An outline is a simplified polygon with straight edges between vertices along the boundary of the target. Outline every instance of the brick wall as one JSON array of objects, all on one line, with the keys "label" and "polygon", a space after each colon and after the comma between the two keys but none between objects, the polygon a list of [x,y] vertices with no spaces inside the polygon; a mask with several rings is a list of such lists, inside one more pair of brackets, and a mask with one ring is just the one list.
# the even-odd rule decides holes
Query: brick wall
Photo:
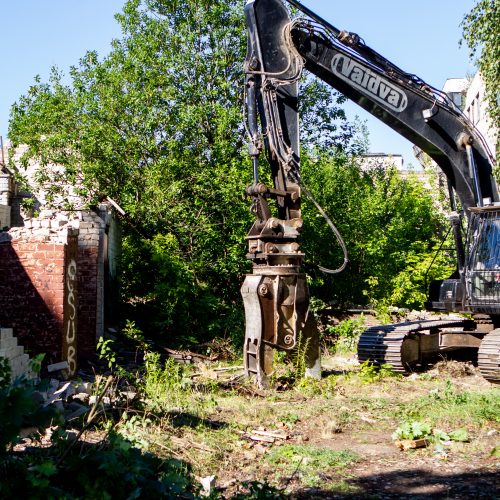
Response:
[{"label": "brick wall", "polygon": [[104,311],[103,242],[106,230],[106,221],[97,213],[90,211],[82,213],[82,219],[79,223],[78,256],[79,320],[78,327],[84,339],[83,343],[79,343],[79,352],[86,356],[92,354],[95,350],[97,339],[104,333]]},{"label": "brick wall", "polygon": [[[112,308],[108,305],[117,294],[116,287],[110,287],[109,283],[116,277],[116,261],[119,255],[120,231],[108,205],[104,204],[95,210],[66,213],[44,209],[38,218],[26,219],[23,227],[13,228],[7,233],[0,233],[0,281],[0,326],[12,328],[20,343],[28,347],[35,352],[47,352],[50,362],[68,358],[75,348],[79,359],[95,356],[97,340],[103,334],[106,321],[111,317]],[[68,284],[68,272],[72,273],[74,268],[68,265],[71,259],[75,260],[76,274],[75,283]],[[72,343],[73,335],[67,332],[75,328],[76,341]],[[75,305],[76,318],[68,319]],[[66,296],[64,290],[66,284]]]},{"label": "brick wall", "polygon": [[98,249],[95,247],[83,247],[79,246],[77,253],[77,264],[78,302],[78,330],[79,334],[78,347],[78,353],[85,356],[92,355],[95,351],[97,339],[103,332],[98,330],[98,299],[97,295],[98,283],[97,273],[98,257]]},{"label": "brick wall", "polygon": [[65,244],[49,242],[14,240],[0,244],[0,324],[4,327],[13,328],[20,344],[24,346],[31,352],[37,353],[44,352],[49,362],[61,361],[63,317],[64,310]]},{"label": "brick wall", "polygon": [[[0,233],[3,248],[0,252],[0,295],[0,310],[0,326],[12,327],[17,324],[23,331],[13,331],[23,342],[28,333],[28,324],[40,321],[34,329],[36,339],[28,342],[30,346],[36,344],[38,352],[49,349],[53,358],[61,353],[61,324],[65,330],[63,351],[67,356],[76,345],[79,358],[94,355],[98,338],[103,335],[105,325],[115,321],[117,297],[117,265],[121,244],[121,234],[119,225],[113,215],[110,202],[103,203],[92,210],[79,209],[68,212],[55,207],[70,205],[81,208],[86,203],[76,193],[75,186],[66,186],[64,192],[48,204],[45,188],[38,186],[32,193],[16,191],[12,193],[12,176],[0,173],[0,230],[4,226],[12,227],[8,233]],[[26,250],[35,240],[37,245],[50,244],[57,246],[56,254],[50,256],[47,250],[40,250],[47,256],[33,261],[24,257],[31,251]],[[69,266],[62,256],[65,244],[67,249],[69,233],[74,230],[78,233],[75,251],[71,258],[75,260],[76,267]],[[32,182],[41,166],[32,162],[21,172],[28,182]],[[24,198],[34,198],[36,217],[22,209]],[[26,152],[26,146],[16,148],[11,159],[19,166],[22,155]],[[63,168],[57,165],[43,166],[48,175],[58,176]],[[5,223],[8,207],[2,212],[2,201],[7,196],[10,200],[10,223]],[[75,284],[65,281],[64,273],[76,268]],[[68,329],[75,329],[78,341],[73,344],[68,339]],[[76,321],[68,319],[74,302],[76,310]],[[56,262],[49,273],[46,262],[52,259]],[[53,290],[55,275],[62,290]],[[25,315],[24,311],[32,307],[35,312]],[[2,198],[2,193],[9,189],[10,193]],[[62,319],[60,309],[65,307]],[[7,148],[6,144],[4,153],[7,159]],[[18,289],[24,290],[19,296]],[[66,296],[63,292],[66,283]],[[56,303],[59,312],[55,312]]]}]

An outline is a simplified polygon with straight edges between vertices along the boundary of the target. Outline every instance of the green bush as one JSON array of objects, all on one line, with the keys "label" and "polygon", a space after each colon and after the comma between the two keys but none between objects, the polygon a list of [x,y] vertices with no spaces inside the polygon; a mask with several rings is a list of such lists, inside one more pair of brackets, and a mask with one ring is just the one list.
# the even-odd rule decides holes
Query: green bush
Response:
[{"label": "green bush", "polygon": [[359,337],[364,330],[364,325],[365,321],[362,315],[361,317],[352,319],[347,319],[334,326],[328,324],[323,335],[324,338],[328,343],[329,350],[334,353],[338,351],[353,351],[357,344]]},{"label": "green bush", "polygon": [[75,498],[100,499],[165,498],[193,498],[189,468],[185,463],[175,459],[161,459],[151,454],[143,452],[111,430],[106,441],[68,455],[61,464],[51,449],[42,449],[35,455],[29,455],[17,460],[13,460],[2,470],[9,474],[9,480],[0,476],[0,498],[26,498],[35,499],[58,498],[71,499]]},{"label": "green bush", "polygon": [[377,365],[373,364],[370,360],[368,360],[361,364],[359,372],[357,376],[363,383],[368,384],[374,383],[379,381],[385,378],[399,378],[402,376],[395,372],[390,364],[385,364]]},{"label": "green bush", "polygon": [[[236,0],[168,2],[127,1],[117,17],[122,34],[102,61],[95,52],[87,52],[70,71],[69,84],[55,68],[46,83],[37,78],[28,92],[13,105],[8,133],[13,147],[28,145],[20,159],[12,154],[11,167],[21,173],[30,162],[40,164],[31,187],[34,192],[42,189],[57,208],[66,208],[68,186],[74,186],[90,207],[105,195],[114,198],[125,211],[121,280],[126,317],[133,318],[146,333],[179,344],[194,344],[219,335],[240,344],[243,337],[243,309],[239,290],[250,264],[245,258],[245,237],[252,224],[251,201],[244,198],[245,187],[253,181],[241,114],[244,77],[241,64],[245,57],[246,38],[243,8]],[[413,179],[402,179],[395,169],[360,170],[354,155],[362,149],[367,137],[358,137],[356,124],[348,123],[341,107],[345,98],[320,81],[305,77],[301,85],[302,176],[316,198],[337,225],[349,249],[350,263],[346,272],[332,278],[311,270],[311,292],[328,303],[422,306],[427,270],[443,224],[433,208],[432,197]],[[336,268],[344,259],[332,234],[311,203],[304,198],[304,230],[302,242],[308,262]],[[446,256],[435,265],[428,278],[446,278],[448,262]],[[272,176],[262,154],[262,179]],[[56,171],[46,167],[50,163],[62,166]]]},{"label": "green bush", "polygon": [[[325,151],[312,155],[304,152],[302,159],[303,176],[316,199],[333,220],[343,237],[349,252],[349,266],[342,274],[330,276],[314,272],[311,284],[311,293],[327,303],[335,303],[338,307],[362,304],[369,304],[378,308],[392,305],[411,308],[421,308],[427,293],[426,286],[430,280],[448,277],[453,269],[453,256],[444,252],[430,265],[441,242],[440,237],[447,223],[444,218],[437,210],[431,193],[415,178],[402,178],[396,168],[372,168],[364,171],[356,164],[355,159]],[[311,203],[304,200],[304,248],[308,261],[335,269],[342,261],[342,252],[329,228]]]},{"label": "green bush", "polygon": [[[133,415],[129,418],[124,415],[116,430],[112,421],[107,421],[107,437],[96,445],[82,443],[74,447],[74,441],[68,439],[56,411],[52,406],[44,407],[36,403],[33,393],[36,386],[23,378],[11,381],[9,365],[6,359],[0,357],[0,498],[28,498],[32,499],[63,498],[129,499],[134,498],[193,498],[191,477],[188,464],[175,459],[162,459],[146,452],[148,446],[140,433],[146,431],[149,420]],[[168,363],[160,370],[157,356],[149,355],[146,359],[145,396],[155,398],[157,404],[168,391],[176,395],[186,389],[182,384],[181,372],[174,363]],[[39,428],[42,433],[49,425],[57,426],[51,437],[51,447],[35,447],[21,454],[13,452],[13,446],[19,442],[21,429],[30,427]],[[123,375],[123,370],[117,368],[112,347],[107,343],[102,343],[100,352],[116,371]],[[35,357],[34,364],[38,364],[39,359]]]}]

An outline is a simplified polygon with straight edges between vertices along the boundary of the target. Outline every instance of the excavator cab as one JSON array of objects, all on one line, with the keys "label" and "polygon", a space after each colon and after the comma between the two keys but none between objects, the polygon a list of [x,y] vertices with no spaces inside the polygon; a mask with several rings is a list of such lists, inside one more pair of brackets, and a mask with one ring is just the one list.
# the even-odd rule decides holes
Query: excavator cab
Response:
[{"label": "excavator cab", "polygon": [[469,251],[468,250],[469,260],[468,267],[465,271],[465,283],[467,290],[467,302],[465,308],[474,312],[479,312],[487,314],[498,314],[500,310],[500,206],[489,206],[491,207],[470,208],[471,216],[468,241]]},{"label": "excavator cab", "polygon": [[469,208],[470,215],[468,227],[466,249],[463,266],[448,279],[432,281],[429,290],[429,300],[426,304],[426,308],[431,311],[466,312],[476,314],[498,315],[500,311],[500,206],[495,204],[484,207],[473,207]]}]

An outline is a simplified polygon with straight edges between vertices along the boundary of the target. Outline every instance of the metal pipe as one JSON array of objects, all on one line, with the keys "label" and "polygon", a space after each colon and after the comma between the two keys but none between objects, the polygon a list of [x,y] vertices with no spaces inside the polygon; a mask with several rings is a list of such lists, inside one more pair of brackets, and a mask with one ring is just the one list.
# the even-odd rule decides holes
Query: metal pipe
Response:
[{"label": "metal pipe", "polygon": [[451,178],[447,177],[447,184],[450,202],[450,207],[452,212],[456,212],[457,208],[456,200],[455,195],[455,191],[451,182]]},{"label": "metal pipe", "polygon": [[249,151],[252,161],[254,183],[257,184],[259,180],[258,157],[260,152],[257,145],[259,132],[258,129],[257,106],[256,99],[256,83],[254,77],[247,77],[246,85],[247,89],[246,95],[247,101],[247,113],[248,129],[250,136]]},{"label": "metal pipe", "polygon": [[258,159],[258,158],[259,157],[253,156],[252,158],[252,162],[253,174],[254,182],[256,185],[259,181]]},{"label": "metal pipe", "polygon": [[342,32],[319,16],[296,0],[286,0],[286,2],[295,7],[314,20],[333,32],[336,37]]}]

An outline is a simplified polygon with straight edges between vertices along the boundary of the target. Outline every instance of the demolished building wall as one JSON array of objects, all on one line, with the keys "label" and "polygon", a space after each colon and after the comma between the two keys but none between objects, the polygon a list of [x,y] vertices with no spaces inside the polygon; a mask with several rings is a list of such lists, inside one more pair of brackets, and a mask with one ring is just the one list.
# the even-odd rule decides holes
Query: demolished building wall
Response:
[{"label": "demolished building wall", "polygon": [[22,200],[35,197],[27,192],[21,192],[12,182],[12,178],[3,170],[10,183],[3,206],[0,192],[0,222],[2,222],[2,206],[11,214],[10,223],[0,226],[3,230],[0,234],[0,327],[12,329],[19,342],[31,353],[45,353],[48,364],[67,360],[70,375],[76,371],[77,362],[95,355],[97,341],[104,331],[106,322],[113,321],[110,315],[111,311],[107,304],[113,302],[112,297],[116,293],[117,263],[120,251],[120,227],[110,203],[102,203],[91,209],[78,208],[70,210],[48,209],[36,197],[38,212],[22,210]]}]

